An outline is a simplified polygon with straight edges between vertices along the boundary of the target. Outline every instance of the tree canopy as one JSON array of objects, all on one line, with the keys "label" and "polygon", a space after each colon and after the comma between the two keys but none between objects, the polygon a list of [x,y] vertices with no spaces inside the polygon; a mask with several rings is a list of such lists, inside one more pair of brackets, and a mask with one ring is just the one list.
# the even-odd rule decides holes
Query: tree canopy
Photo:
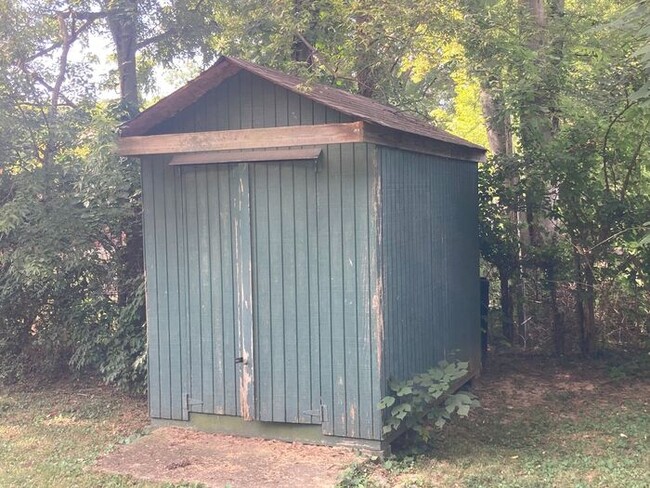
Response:
[{"label": "tree canopy", "polygon": [[[0,381],[14,380],[32,372],[90,369],[121,385],[142,387],[146,362],[138,161],[117,158],[111,151],[118,124],[151,102],[164,70],[175,72],[182,80],[223,53],[238,56],[348,89],[420,115],[455,134],[490,148],[489,157],[480,166],[480,234],[483,272],[500,285],[493,288],[503,340],[522,347],[591,354],[611,345],[644,345],[650,332],[650,241],[647,236],[650,214],[650,3],[603,0],[472,0],[468,1],[328,0],[183,0],[173,3],[144,0],[83,0],[75,2],[40,0],[0,0],[0,375]],[[100,66],[111,66],[106,75],[96,76]],[[109,55],[96,46],[107,42]]]}]

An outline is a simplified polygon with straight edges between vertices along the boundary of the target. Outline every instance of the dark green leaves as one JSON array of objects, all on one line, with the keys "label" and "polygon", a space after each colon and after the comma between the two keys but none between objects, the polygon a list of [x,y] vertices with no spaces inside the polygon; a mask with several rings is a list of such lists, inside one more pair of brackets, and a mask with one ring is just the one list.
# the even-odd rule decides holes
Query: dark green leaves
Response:
[{"label": "dark green leaves", "polygon": [[[469,373],[469,363],[457,361],[441,361],[438,367],[432,368],[424,373],[405,381],[390,380],[389,387],[394,394],[384,397],[377,406],[384,411],[390,409],[390,414],[387,418],[383,430],[386,434],[403,427],[412,429],[426,439],[430,434],[431,424],[441,428],[455,411],[460,416],[467,416],[471,408],[479,406],[478,402],[472,394],[465,392],[450,394],[450,390],[458,381]],[[447,395],[441,406],[440,399]]]}]

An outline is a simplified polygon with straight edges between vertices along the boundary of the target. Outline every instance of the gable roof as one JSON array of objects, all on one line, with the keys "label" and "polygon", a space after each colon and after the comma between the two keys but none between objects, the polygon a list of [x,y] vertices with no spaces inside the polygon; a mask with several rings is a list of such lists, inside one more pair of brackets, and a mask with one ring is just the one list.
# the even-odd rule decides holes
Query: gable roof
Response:
[{"label": "gable roof", "polygon": [[242,69],[281,87],[354,118],[373,124],[399,131],[414,134],[435,140],[480,150],[486,150],[480,146],[435,127],[427,121],[402,112],[396,108],[382,104],[374,100],[326,85],[315,83],[307,83],[304,79],[233,57],[221,56],[214,65],[179,89],[147,109],[121,127],[121,136],[136,136],[143,135],[159,124],[175,115],[195,102],[209,91]]}]

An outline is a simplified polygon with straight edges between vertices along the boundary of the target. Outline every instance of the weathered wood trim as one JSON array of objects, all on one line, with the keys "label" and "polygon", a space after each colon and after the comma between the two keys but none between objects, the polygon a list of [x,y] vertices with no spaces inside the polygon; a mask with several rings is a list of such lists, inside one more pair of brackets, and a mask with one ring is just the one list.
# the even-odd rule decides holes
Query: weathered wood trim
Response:
[{"label": "weathered wood trim", "polygon": [[236,331],[238,338],[239,351],[237,355],[241,357],[239,379],[240,416],[247,421],[256,419],[254,385],[255,369],[253,328],[252,265],[250,193],[249,184],[249,169],[247,165],[239,164],[235,173],[238,178],[238,191],[233,197],[234,229],[235,273],[237,309],[236,314]]},{"label": "weathered wood trim", "polygon": [[363,138],[365,142],[372,143],[379,145],[402,149],[414,152],[443,157],[477,162],[485,160],[485,150],[473,148],[435,140],[409,133],[394,130],[370,124],[365,124],[363,128]]},{"label": "weathered wood trim", "polygon": [[193,153],[184,153],[173,156],[169,164],[173,166],[180,165],[191,165],[246,162],[298,161],[318,159],[323,150],[319,147],[303,149],[302,148],[284,149],[275,149],[252,151],[216,151]]},{"label": "weathered wood trim", "polygon": [[341,123],[216,131],[123,137],[118,140],[116,153],[121,156],[136,156],[158,154],[176,154],[171,163],[172,165],[289,160],[303,160],[315,158],[313,154],[314,149],[288,149],[269,151],[267,156],[248,150],[257,149],[292,148],[299,146],[308,146],[362,142],[397,148],[424,154],[476,162],[485,160],[485,150],[458,145],[358,121],[350,123]]},{"label": "weathered wood trim", "polygon": [[363,122],[311,125],[216,131],[127,137],[119,138],[116,153],[120,156],[133,156],[153,154],[170,154],[233,150],[262,149],[284,147],[307,146],[356,142],[363,142]]},{"label": "weathered wood trim", "polygon": [[161,123],[169,119],[198,100],[209,91],[215,88],[232,76],[242,70],[239,66],[224,59],[206,71],[190,82],[145,110],[134,119],[121,126],[121,136],[142,136]]}]

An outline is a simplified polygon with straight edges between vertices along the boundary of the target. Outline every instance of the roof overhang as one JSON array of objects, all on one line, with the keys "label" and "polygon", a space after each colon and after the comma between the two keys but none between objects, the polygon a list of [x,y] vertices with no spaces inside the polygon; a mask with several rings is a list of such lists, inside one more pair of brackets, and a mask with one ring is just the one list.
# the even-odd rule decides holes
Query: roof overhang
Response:
[{"label": "roof overhang", "polygon": [[121,137],[146,136],[156,127],[199,100],[202,96],[242,70],[245,70],[274,84],[338,111],[354,119],[366,122],[368,127],[376,127],[378,132],[383,131],[394,139],[417,141],[419,145],[427,140],[436,146],[446,147],[457,146],[467,149],[459,152],[473,154],[472,161],[484,158],[485,152],[484,148],[439,129],[425,121],[406,114],[393,107],[383,105],[376,101],[340,90],[329,86],[311,83],[294,76],[231,57],[221,56],[214,65],[179,89],[147,109],[132,120],[121,126]]},{"label": "roof overhang", "polygon": [[452,144],[398,131],[360,121],[358,122],[232,130],[122,137],[118,141],[117,154],[121,156],[138,156],[168,154],[172,155],[226,151],[283,148],[364,142],[398,148],[420,153],[471,161],[481,161],[484,156],[484,151]]}]

